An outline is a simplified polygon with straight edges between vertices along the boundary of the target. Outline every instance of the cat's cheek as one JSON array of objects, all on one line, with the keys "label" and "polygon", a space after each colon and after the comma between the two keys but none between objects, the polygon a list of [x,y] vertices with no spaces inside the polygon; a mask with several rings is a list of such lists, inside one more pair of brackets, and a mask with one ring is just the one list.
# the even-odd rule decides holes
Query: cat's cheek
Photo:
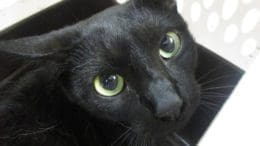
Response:
[{"label": "cat's cheek", "polygon": [[182,115],[180,119],[181,123],[180,122],[180,127],[183,127],[189,120],[192,116],[193,114],[196,110],[199,105],[200,101],[200,86],[198,84],[194,83],[195,84],[190,84],[189,90],[191,91],[187,92],[188,91],[184,89],[186,88],[181,88],[182,92],[187,93],[184,95],[186,99],[185,100],[185,109],[184,107]]},{"label": "cat's cheek", "polygon": [[99,95],[95,93],[92,93],[91,96],[87,97],[86,98],[87,103],[88,104],[84,105],[86,110],[92,115],[98,118],[114,121],[121,121],[128,120],[128,116],[129,102],[127,98],[129,96],[125,93],[122,93],[116,96],[112,97],[106,97]]}]

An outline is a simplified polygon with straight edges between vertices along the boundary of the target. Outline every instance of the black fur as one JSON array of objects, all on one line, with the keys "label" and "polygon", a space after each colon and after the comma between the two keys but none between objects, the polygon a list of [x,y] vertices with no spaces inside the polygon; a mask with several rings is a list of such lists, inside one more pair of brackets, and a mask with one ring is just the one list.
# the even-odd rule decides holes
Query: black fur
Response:
[{"label": "black fur", "polygon": [[[0,68],[9,68],[9,71],[0,71],[0,145],[9,146],[85,146],[128,145],[135,144],[139,145],[146,144],[150,146],[166,146],[175,144],[168,140],[185,125],[198,105],[200,90],[195,78],[194,71],[197,60],[197,51],[193,39],[189,33],[185,23],[177,11],[175,2],[170,0],[133,0],[125,4],[110,8],[88,19],[68,27],[42,35],[0,42],[0,59],[1,63]],[[122,93],[110,99],[106,99],[94,91],[93,82],[96,75],[108,72],[121,74],[127,82]],[[167,60],[161,58],[158,49],[162,38],[168,31],[176,31],[182,39],[182,49],[178,56]],[[156,105],[161,104],[175,103],[170,97],[177,94],[181,99],[182,108],[173,107],[161,114],[173,117],[175,119],[165,119],[156,113]],[[177,109],[181,113],[180,117],[176,118]]]}]

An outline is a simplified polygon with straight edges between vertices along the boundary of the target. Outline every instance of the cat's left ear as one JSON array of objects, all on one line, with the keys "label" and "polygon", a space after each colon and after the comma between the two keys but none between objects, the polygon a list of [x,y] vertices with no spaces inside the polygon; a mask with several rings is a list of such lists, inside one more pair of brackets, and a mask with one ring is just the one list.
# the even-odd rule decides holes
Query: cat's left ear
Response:
[{"label": "cat's left ear", "polygon": [[76,39],[76,32],[70,29],[60,29],[62,30],[55,31],[45,34],[38,36],[27,37],[14,40],[0,41],[0,52],[1,56],[6,56],[18,58],[29,59],[27,60],[34,59],[43,58],[54,59],[58,59],[55,57],[62,57],[69,48],[70,50],[72,42]]},{"label": "cat's left ear", "polygon": [[147,6],[155,8],[160,8],[166,10],[177,10],[177,5],[175,0],[133,0],[136,5],[139,6]]}]

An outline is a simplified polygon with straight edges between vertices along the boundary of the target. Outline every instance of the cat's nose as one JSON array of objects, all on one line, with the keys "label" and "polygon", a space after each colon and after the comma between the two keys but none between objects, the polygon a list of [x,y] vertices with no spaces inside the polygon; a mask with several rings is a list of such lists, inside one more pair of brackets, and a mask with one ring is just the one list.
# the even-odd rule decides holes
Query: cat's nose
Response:
[{"label": "cat's nose", "polygon": [[150,84],[149,89],[149,97],[147,100],[149,103],[151,109],[155,117],[155,118],[162,119],[166,119],[173,120],[178,118],[181,112],[181,110],[183,105],[183,101],[178,94],[173,84],[169,81],[165,79],[161,79],[161,80],[154,81]]},{"label": "cat's nose", "polygon": [[155,118],[157,118],[163,120],[176,120],[180,116],[181,110],[183,103],[179,96],[173,93],[174,94],[169,94],[162,97],[158,97],[161,98],[155,102],[155,105],[154,110],[155,108],[154,114]]}]

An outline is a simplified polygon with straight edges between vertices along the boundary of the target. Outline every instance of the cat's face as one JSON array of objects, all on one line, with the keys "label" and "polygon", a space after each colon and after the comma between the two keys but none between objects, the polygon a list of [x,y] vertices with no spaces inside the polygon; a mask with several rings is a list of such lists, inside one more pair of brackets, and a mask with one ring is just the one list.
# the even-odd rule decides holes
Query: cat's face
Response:
[{"label": "cat's face", "polygon": [[72,69],[69,80],[69,87],[74,96],[72,100],[88,111],[92,115],[98,118],[105,119],[126,124],[133,129],[131,130],[139,135],[152,138],[156,143],[184,125],[190,117],[198,104],[199,96],[199,87],[195,79],[194,71],[196,64],[196,49],[192,38],[188,31],[185,23],[181,17],[177,12],[175,2],[165,0],[159,1],[153,0],[140,1],[136,0],[123,5],[114,7],[94,16],[87,21],[79,24],[79,28],[80,38],[74,47],[74,50],[71,56]]}]

